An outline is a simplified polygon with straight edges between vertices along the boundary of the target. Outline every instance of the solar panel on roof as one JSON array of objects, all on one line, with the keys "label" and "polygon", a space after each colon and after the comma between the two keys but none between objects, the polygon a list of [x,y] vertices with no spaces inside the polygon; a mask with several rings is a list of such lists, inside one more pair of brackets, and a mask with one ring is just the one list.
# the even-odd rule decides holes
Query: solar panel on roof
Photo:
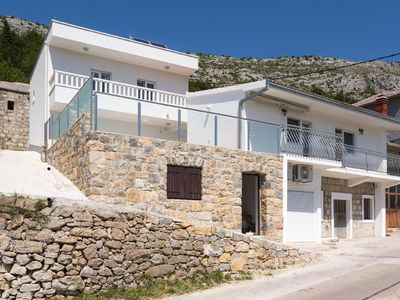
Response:
[{"label": "solar panel on roof", "polygon": [[150,44],[150,42],[146,40],[136,38],[132,38],[133,40],[144,43],[149,44]]},{"label": "solar panel on roof", "polygon": [[168,47],[164,44],[154,42],[150,42],[152,45],[163,48],[167,48]]},{"label": "solar panel on roof", "polygon": [[134,37],[130,35],[129,34],[129,39],[143,43],[151,45],[158,47],[167,49],[168,47],[164,44],[159,43],[155,42],[153,42],[146,40]]}]

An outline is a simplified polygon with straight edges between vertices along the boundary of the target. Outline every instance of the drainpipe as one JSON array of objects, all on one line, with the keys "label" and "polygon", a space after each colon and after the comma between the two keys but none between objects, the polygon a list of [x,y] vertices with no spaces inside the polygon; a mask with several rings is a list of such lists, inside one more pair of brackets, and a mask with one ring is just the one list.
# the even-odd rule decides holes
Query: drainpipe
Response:
[{"label": "drainpipe", "polygon": [[241,138],[242,134],[241,133],[242,129],[241,122],[243,106],[244,103],[249,100],[254,98],[255,97],[260,95],[269,89],[269,83],[266,79],[265,87],[256,92],[252,93],[239,101],[238,110],[238,149],[241,149]]}]

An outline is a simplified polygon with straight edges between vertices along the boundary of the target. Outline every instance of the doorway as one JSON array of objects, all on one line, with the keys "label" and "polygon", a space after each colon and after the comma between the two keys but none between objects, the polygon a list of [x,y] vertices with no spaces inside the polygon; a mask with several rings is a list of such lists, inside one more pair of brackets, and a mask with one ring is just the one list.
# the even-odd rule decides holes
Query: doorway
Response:
[{"label": "doorway", "polygon": [[335,236],[338,238],[346,238],[346,200],[334,200],[334,226]]},{"label": "doorway", "polygon": [[242,176],[242,233],[252,232],[257,235],[261,234],[260,233],[260,176],[257,174],[249,174],[243,173]]},{"label": "doorway", "polygon": [[332,217],[331,222],[332,234],[332,238],[338,238],[347,239],[352,238],[352,193],[337,193],[333,192],[331,200],[331,209]]}]

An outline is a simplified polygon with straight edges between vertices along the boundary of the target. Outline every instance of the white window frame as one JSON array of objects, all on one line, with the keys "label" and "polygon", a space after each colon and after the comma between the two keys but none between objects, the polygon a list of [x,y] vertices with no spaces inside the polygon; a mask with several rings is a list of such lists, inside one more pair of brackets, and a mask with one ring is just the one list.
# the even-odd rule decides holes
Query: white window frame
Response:
[{"label": "white window frame", "polygon": [[94,71],[95,72],[100,74],[100,77],[98,79],[106,80],[106,79],[102,79],[101,76],[101,74],[108,74],[110,79],[107,80],[110,80],[111,82],[112,78],[112,73],[108,71],[106,71],[95,69],[91,69],[90,71],[92,71],[89,73],[93,76]]},{"label": "white window frame", "polygon": [[[375,212],[374,208],[375,204],[375,197],[372,195],[362,195],[362,221],[366,223],[374,223],[375,219]],[[371,199],[370,206],[372,219],[364,219],[364,199],[367,199],[365,198]]]},{"label": "white window frame", "polygon": [[303,128],[304,125],[305,124],[309,124],[309,127],[304,127],[305,128],[307,128],[312,129],[313,127],[313,123],[310,121],[297,118],[288,116],[286,120],[286,124],[289,125],[288,123],[288,119],[299,121],[299,127],[302,128]]},{"label": "white window frame", "polygon": [[[156,82],[154,81],[144,79],[140,78],[139,77],[136,81],[136,85],[139,86],[138,83],[138,81],[143,81],[145,84],[144,88],[155,89],[156,89]],[[154,88],[149,88],[147,85],[149,84],[153,84]]]},{"label": "white window frame", "polygon": [[341,130],[342,132],[340,136],[341,136],[342,141],[344,145],[346,146],[346,144],[344,144],[344,134],[345,132],[349,134],[352,134],[354,138],[354,145],[347,145],[350,146],[355,148],[357,144],[357,137],[354,131],[344,129],[340,128],[335,128],[335,133],[336,135],[336,130]]}]

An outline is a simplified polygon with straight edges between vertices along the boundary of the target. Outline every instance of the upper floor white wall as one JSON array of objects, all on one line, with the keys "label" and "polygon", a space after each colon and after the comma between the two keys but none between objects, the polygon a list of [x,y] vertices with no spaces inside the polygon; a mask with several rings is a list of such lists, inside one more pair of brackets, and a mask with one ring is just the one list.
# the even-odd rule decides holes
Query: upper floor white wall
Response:
[{"label": "upper floor white wall", "polygon": [[137,79],[152,81],[156,83],[156,89],[162,90],[175,93],[184,94],[188,91],[188,77],[183,75],[179,75],[164,71],[157,70],[129,64],[118,61],[63,49],[54,47],[49,47],[49,75],[50,77],[54,70],[64,71],[88,76],[91,74],[91,70],[97,70],[111,73],[111,80],[129,84],[137,85]]},{"label": "upper floor white wall", "polygon": [[48,81],[46,81],[46,58],[47,46],[45,45],[42,49],[39,55],[36,67],[33,72],[30,83],[30,111],[29,134],[29,144],[32,146],[39,146],[43,145],[44,137],[44,125],[47,116],[46,112],[48,95],[46,95],[46,86],[48,86]]}]

